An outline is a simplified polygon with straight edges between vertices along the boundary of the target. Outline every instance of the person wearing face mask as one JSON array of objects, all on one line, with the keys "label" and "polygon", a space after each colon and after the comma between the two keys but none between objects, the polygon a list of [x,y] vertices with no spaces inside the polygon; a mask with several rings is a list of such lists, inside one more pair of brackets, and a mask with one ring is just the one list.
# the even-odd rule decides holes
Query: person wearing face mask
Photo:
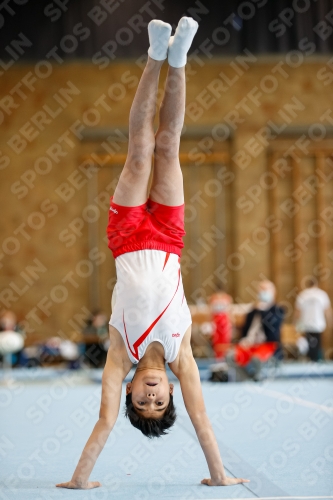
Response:
[{"label": "person wearing face mask", "polygon": [[260,371],[263,363],[267,362],[273,355],[276,359],[281,360],[283,356],[280,341],[280,331],[284,316],[284,309],[275,303],[276,290],[275,286],[269,279],[259,282],[258,287],[257,300],[253,308],[247,315],[242,329],[241,338],[239,343],[232,354],[228,356],[228,361],[237,366],[245,368],[248,374],[255,378],[259,378]]}]

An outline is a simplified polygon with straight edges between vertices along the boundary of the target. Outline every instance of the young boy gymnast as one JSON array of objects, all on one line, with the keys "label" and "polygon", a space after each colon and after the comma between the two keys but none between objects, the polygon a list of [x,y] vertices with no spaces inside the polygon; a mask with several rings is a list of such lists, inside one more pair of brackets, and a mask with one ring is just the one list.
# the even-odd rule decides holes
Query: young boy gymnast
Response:
[{"label": "young boy gymnast", "polygon": [[[137,368],[133,379],[126,387],[126,415],[132,424],[148,437],[160,437],[174,424],[176,416],[173,400],[173,385],[168,383],[165,366],[166,361],[179,381],[185,405],[206,458],[211,477],[200,482],[210,486],[226,486],[246,482],[246,479],[227,477],[211,424],[206,413],[198,369],[191,350],[191,317],[184,294],[179,261],[183,246],[184,224],[184,198],[182,174],[179,161],[179,146],[185,111],[185,72],[186,56],[198,27],[197,21],[184,16],[179,23],[174,36],[170,36],[172,26],[159,20],[150,21],[148,28],[150,45],[148,61],[143,73],[130,111],[128,155],[111,203],[108,230],[109,246],[116,260],[117,280],[112,299],[113,304],[110,322],[110,345],[102,378],[102,394],[99,418],[86,444],[71,480],[56,486],[74,489],[90,489],[100,486],[99,482],[89,480],[90,473],[114,426],[119,412],[122,383],[135,362]],[[153,126],[160,69],[167,56],[169,65],[164,95],[159,114],[159,126],[155,136]],[[154,172],[148,200],[147,196],[152,156],[154,156]]]}]

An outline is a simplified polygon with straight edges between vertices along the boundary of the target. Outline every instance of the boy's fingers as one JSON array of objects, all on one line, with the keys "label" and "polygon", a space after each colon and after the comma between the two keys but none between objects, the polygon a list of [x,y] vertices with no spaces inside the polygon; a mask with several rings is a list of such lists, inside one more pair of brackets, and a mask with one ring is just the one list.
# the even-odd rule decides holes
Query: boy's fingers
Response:
[{"label": "boy's fingers", "polygon": [[242,478],[236,478],[229,484],[237,484],[250,482],[250,480]]},{"label": "boy's fingers", "polygon": [[96,488],[101,486],[101,483],[97,481],[93,481],[95,482],[91,482],[89,485],[90,488]]},{"label": "boy's fingers", "polygon": [[80,488],[76,486],[72,483],[71,482],[61,483],[56,484],[56,487],[59,487],[71,489],[91,489],[96,488],[101,486],[101,483],[97,481],[93,481],[88,483],[86,487]]}]

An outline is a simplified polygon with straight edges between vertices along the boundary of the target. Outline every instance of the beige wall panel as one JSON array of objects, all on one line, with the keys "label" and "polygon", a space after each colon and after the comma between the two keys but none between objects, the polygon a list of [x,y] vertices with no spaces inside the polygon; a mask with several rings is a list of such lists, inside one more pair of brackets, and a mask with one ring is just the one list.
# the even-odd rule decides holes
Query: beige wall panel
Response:
[{"label": "beige wall panel", "polygon": [[[58,193],[60,184],[67,183],[73,186],[68,178],[79,166],[84,155],[101,150],[99,143],[81,143],[69,129],[77,120],[88,121],[90,108],[98,109],[99,116],[95,127],[127,127],[130,107],[141,70],[133,61],[114,63],[102,71],[90,64],[74,62],[53,68],[52,75],[45,79],[37,79],[33,93],[26,89],[27,100],[15,95],[16,108],[4,115],[0,128],[2,154],[10,156],[10,165],[1,169],[1,186],[0,209],[3,214],[1,228],[1,306],[5,307],[10,296],[9,304],[22,319],[28,314],[27,327],[36,334],[47,336],[61,329],[66,332],[72,329],[69,322],[84,307],[90,307],[89,284],[92,278],[79,276],[78,263],[89,258],[89,223],[84,218],[88,197],[88,182],[74,188],[74,194],[66,199]],[[204,68],[193,65],[194,74],[188,77],[186,125],[191,127],[230,122],[234,129],[233,154],[243,152],[250,157],[246,165],[235,158],[232,168],[235,175],[233,183],[225,187],[226,208],[226,241],[227,255],[225,261],[228,282],[237,300],[251,300],[251,294],[247,287],[262,274],[270,275],[270,242],[263,244],[256,237],[256,229],[267,225],[269,192],[264,187],[255,202],[249,196],[249,190],[257,185],[261,186],[267,167],[267,144],[256,143],[258,147],[255,154],[249,141],[256,142],[256,134],[270,120],[280,125],[287,121],[293,127],[319,122],[331,104],[331,87],[317,77],[318,71],[325,66],[327,59],[307,60],[298,68],[290,68],[282,57],[282,64],[289,77],[271,72],[280,59],[271,60],[261,59],[248,65],[230,86],[226,82],[226,76],[232,80],[236,72],[230,65],[231,60],[221,59],[206,62]],[[41,130],[32,125],[36,135],[21,152],[15,152],[8,144],[15,134],[22,134],[22,127],[46,105],[53,108],[57,105],[54,95],[67,86],[70,81],[78,90],[66,107]],[[99,247],[106,255],[105,261],[96,267],[99,285],[100,305],[109,312],[111,279],[114,274],[114,263],[103,238],[108,214],[102,210],[98,222]],[[285,247],[292,242],[292,220],[278,210],[278,214],[284,225],[279,235],[281,248],[277,249],[279,266],[279,296],[282,300],[295,284],[290,270],[293,264],[284,253]],[[46,269],[21,297],[10,288],[10,282],[23,287],[21,274],[37,258]],[[184,282],[188,298],[216,264],[216,256],[209,254],[200,269],[200,279],[192,271],[184,272]],[[29,71],[34,72],[34,66],[16,65],[2,76],[1,98],[6,96]],[[200,178],[191,166],[183,166],[186,202],[202,187]],[[98,174],[98,191],[105,189],[114,175],[115,167],[103,167]],[[186,226],[185,256],[194,241],[200,237],[197,225],[189,222]],[[277,205],[290,195],[290,178],[279,179],[277,191]],[[261,93],[259,107],[247,100],[248,109],[240,105],[241,101],[257,86]],[[225,83],[225,90],[219,98],[210,93],[209,86],[216,77]],[[214,206],[212,202],[200,215],[203,224],[212,224],[215,219]],[[62,303],[49,298],[59,286],[65,286],[68,296]],[[324,205],[328,206],[332,201],[333,177],[324,186]],[[328,288],[333,300],[332,276],[333,257],[331,252],[327,259]],[[263,90],[266,74],[276,76],[276,88],[273,92]],[[302,109],[292,114],[288,106],[293,99],[299,99]],[[238,203],[242,196],[254,206],[247,213]],[[332,227],[327,225],[326,239],[330,252],[333,244]],[[51,307],[43,313],[40,306],[45,297],[51,299]],[[196,147],[202,152],[202,144],[193,141],[183,147],[189,150]],[[206,110],[202,104],[202,95],[210,96],[210,103]],[[213,149],[228,148],[225,144],[215,141]],[[204,173],[206,179],[210,177],[213,167],[208,165]],[[306,205],[304,213],[307,221],[311,218],[311,210]],[[236,109],[239,114],[238,123],[234,124],[232,114]],[[63,156],[52,158],[56,146]],[[105,106],[93,104],[101,98]],[[327,164],[325,172],[330,176],[331,168]],[[190,111],[190,105],[196,107],[197,114]],[[162,70],[162,81],[166,72],[166,65]],[[233,260],[229,258],[231,253],[238,254]],[[121,95],[116,93],[116,88],[121,88]],[[331,153],[333,148],[324,141]],[[67,279],[72,275],[72,285]]]}]

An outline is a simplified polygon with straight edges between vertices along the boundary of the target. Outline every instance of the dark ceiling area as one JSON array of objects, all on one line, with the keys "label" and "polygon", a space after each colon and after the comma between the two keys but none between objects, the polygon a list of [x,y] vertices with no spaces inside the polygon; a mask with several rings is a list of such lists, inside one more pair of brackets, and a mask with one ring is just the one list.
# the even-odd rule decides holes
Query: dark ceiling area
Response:
[{"label": "dark ceiling area", "polygon": [[246,1],[226,0],[222,1],[204,0],[78,0],[8,0],[0,4],[0,57],[2,61],[23,61],[46,59],[58,60],[79,59],[91,60],[96,64],[103,64],[103,58],[109,62],[118,58],[138,58],[146,52],[148,47],[148,39],[146,27],[150,20],[156,18],[170,23],[175,28],[180,18],[185,15],[195,18],[199,23],[199,29],[191,50],[198,50],[207,57],[241,54],[246,49],[254,54],[283,53],[298,49],[308,55],[315,53],[330,54],[333,50],[333,0],[256,0]]}]

